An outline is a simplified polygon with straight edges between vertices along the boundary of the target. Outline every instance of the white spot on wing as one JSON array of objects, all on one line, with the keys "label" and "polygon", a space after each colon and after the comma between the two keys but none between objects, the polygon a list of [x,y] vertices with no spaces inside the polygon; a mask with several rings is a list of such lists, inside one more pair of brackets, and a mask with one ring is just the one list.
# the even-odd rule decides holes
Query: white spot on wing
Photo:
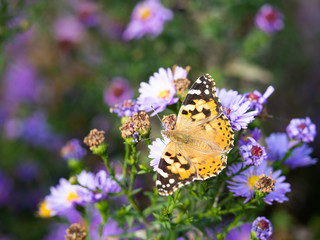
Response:
[{"label": "white spot on wing", "polygon": [[201,90],[197,89],[192,89],[187,93],[189,94],[193,94],[200,95],[201,94]]},{"label": "white spot on wing", "polygon": [[196,83],[200,84],[201,83],[203,82],[199,79],[201,78],[198,78],[196,81]]},{"label": "white spot on wing", "polygon": [[210,93],[208,89],[207,89],[204,91],[206,95],[210,95],[208,94]]},{"label": "white spot on wing", "polygon": [[173,179],[169,179],[169,183],[172,184],[176,181]]},{"label": "white spot on wing", "polygon": [[166,173],[161,169],[159,167],[157,171],[162,177],[167,178],[168,177],[168,173]]},{"label": "white spot on wing", "polygon": [[161,185],[161,181],[157,180],[156,181],[156,185]]}]

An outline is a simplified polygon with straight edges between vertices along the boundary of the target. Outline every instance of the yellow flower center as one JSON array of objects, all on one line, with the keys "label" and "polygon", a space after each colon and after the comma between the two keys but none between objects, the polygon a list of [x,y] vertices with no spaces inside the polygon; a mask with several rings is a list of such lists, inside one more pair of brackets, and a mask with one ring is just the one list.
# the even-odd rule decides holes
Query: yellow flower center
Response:
[{"label": "yellow flower center", "polygon": [[161,90],[158,96],[158,98],[161,98],[167,100],[169,96],[170,92],[169,90],[163,90],[162,92]]},{"label": "yellow flower center", "polygon": [[248,182],[248,186],[251,188],[249,189],[254,189],[254,186],[256,182],[259,178],[259,176],[252,176],[250,178],[249,176]]},{"label": "yellow flower center", "polygon": [[77,200],[79,197],[75,191],[71,191],[68,195],[67,197],[67,201],[69,202],[73,202]]},{"label": "yellow flower center", "polygon": [[140,19],[145,20],[149,18],[150,18],[152,12],[150,8],[146,6],[141,6],[138,10],[138,17],[139,15]]},{"label": "yellow flower center", "polygon": [[50,217],[51,215],[51,211],[48,207],[48,203],[44,201],[40,203],[39,206],[38,213],[39,217],[46,218]]}]

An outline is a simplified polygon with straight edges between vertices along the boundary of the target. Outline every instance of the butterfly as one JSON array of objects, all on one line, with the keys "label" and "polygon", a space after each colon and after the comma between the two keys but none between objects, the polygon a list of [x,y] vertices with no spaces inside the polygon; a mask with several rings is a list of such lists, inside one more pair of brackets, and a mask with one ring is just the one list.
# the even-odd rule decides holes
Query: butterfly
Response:
[{"label": "butterfly", "polygon": [[218,175],[227,165],[227,154],[233,147],[234,133],[231,127],[229,120],[223,113],[221,104],[215,90],[215,83],[213,79],[209,74],[205,74],[197,79],[189,90],[178,113],[175,130],[167,130],[163,131],[164,135],[171,140],[166,146],[159,163],[157,171],[157,175],[156,186],[160,195],[171,195],[179,188],[196,180],[203,180]]}]

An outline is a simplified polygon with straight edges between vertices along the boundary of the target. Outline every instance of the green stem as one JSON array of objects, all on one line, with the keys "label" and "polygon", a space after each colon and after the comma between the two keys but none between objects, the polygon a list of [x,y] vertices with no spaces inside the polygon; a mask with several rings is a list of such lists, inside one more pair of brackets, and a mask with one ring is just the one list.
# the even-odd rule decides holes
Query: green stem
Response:
[{"label": "green stem", "polygon": [[275,168],[275,170],[279,168],[282,163],[288,158],[291,156],[293,150],[301,146],[302,146],[303,143],[301,141],[300,143],[289,149],[283,157],[283,158],[277,161],[274,161],[273,165],[272,166],[274,170]]},{"label": "green stem", "polygon": [[123,169],[123,173],[122,184],[126,185],[125,184],[127,173],[127,168],[129,160],[130,149],[130,145],[126,143],[125,144],[125,156]]},{"label": "green stem", "polygon": [[169,210],[169,213],[172,214],[175,204],[177,199],[180,194],[180,190],[179,188],[176,192],[176,194],[174,195],[172,203]]},{"label": "green stem", "polygon": [[134,182],[136,174],[136,165],[137,161],[136,156],[136,145],[131,145],[131,163],[132,165],[130,178],[129,193],[131,194],[133,187]]}]

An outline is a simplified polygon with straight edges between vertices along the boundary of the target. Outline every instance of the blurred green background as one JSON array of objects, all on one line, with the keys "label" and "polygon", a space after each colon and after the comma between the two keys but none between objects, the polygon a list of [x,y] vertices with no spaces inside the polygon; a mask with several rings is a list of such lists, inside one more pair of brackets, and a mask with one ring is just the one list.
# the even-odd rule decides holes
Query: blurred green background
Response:
[{"label": "blurred green background", "polygon": [[[80,1],[66,0],[20,0],[12,1],[0,0],[0,133],[0,239],[44,239],[55,219],[41,219],[36,217],[37,204],[49,191],[49,187],[57,184],[59,177],[68,177],[69,172],[67,164],[60,155],[60,148],[71,138],[83,139],[92,127],[106,130],[110,157],[116,159],[122,159],[123,146],[119,130],[120,122],[116,115],[109,113],[109,107],[104,101],[104,90],[108,88],[113,78],[120,77],[127,79],[134,91],[134,98],[138,97],[139,83],[146,80],[161,67],[192,66],[188,78],[192,81],[204,73],[210,73],[215,79],[218,87],[237,90],[241,93],[256,90],[263,92],[271,84],[276,90],[268,100],[267,109],[272,118],[266,118],[262,127],[265,135],[275,132],[284,132],[291,118],[303,118],[308,115],[319,129],[320,115],[320,83],[320,2],[316,0],[271,1],[243,0],[209,0],[197,1],[177,0],[173,1],[163,0],[162,4],[173,11],[175,17],[165,24],[163,33],[155,38],[145,37],[130,41],[123,41],[121,35],[129,21],[132,10],[139,1],[91,1],[98,6],[92,14],[100,20],[93,26],[88,26],[82,21],[84,16],[77,7]],[[288,179],[293,190],[289,195],[290,202],[269,206],[264,214],[274,223],[274,239],[320,239],[320,195],[318,188],[320,169],[318,164],[311,167],[301,168],[290,172]],[[284,29],[274,34],[268,35],[256,27],[254,19],[261,6],[267,3],[276,7],[284,14]],[[63,39],[56,31],[64,22],[70,25],[70,38]],[[98,168],[100,161],[89,153],[84,160],[89,169]],[[312,156],[319,158],[319,143],[317,138],[311,145],[314,149]],[[152,125],[159,128],[159,120],[153,119]]]}]

